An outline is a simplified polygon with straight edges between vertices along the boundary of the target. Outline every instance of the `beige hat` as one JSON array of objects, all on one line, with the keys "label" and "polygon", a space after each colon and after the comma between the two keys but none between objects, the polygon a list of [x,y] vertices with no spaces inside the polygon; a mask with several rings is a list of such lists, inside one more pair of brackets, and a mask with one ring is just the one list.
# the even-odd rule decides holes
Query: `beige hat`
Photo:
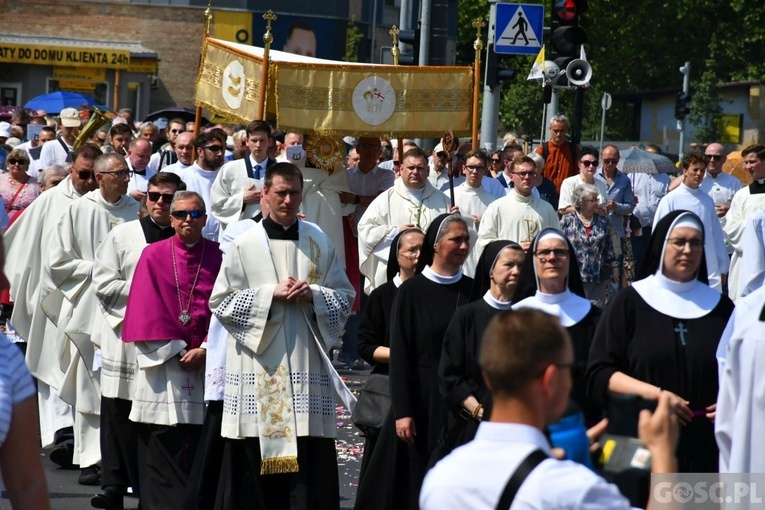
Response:
[{"label": "beige hat", "polygon": [[79,111],[74,108],[66,108],[61,111],[59,115],[61,123],[64,127],[80,127],[82,122],[80,116]]}]

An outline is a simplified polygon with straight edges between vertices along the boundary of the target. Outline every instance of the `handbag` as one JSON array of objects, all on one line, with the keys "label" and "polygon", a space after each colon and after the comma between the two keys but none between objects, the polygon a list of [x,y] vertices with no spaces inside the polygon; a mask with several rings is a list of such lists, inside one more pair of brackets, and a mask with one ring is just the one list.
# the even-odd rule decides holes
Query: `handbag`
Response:
[{"label": "handbag", "polygon": [[372,429],[381,429],[391,406],[389,383],[389,379],[388,375],[382,374],[371,374],[360,391],[357,401],[351,416],[351,420],[357,428],[366,434]]}]

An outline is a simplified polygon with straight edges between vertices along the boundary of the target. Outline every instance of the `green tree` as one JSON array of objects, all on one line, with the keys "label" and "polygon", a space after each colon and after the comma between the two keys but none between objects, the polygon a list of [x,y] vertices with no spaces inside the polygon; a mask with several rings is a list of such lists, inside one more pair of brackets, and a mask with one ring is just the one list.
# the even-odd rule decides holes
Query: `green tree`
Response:
[{"label": "green tree", "polygon": [[[763,80],[765,76],[765,61],[762,57],[762,42],[765,38],[765,8],[752,0],[646,0],[639,2],[625,2],[621,0],[590,0],[588,8],[580,22],[590,38],[585,45],[587,57],[593,68],[591,86],[586,90],[582,139],[594,138],[599,134],[601,114],[599,102],[604,91],[614,95],[615,103],[609,113],[606,129],[606,139],[630,139],[638,119],[634,100],[627,94],[650,90],[665,91],[678,90],[683,82],[678,69],[685,61],[691,62],[691,86],[694,91],[690,119],[696,130],[698,141],[710,141],[717,137],[715,120],[723,109],[718,88],[720,84],[733,81]],[[502,85],[500,116],[504,128],[537,137],[541,131],[542,93],[538,83],[525,80],[534,58],[516,57],[514,61],[518,77],[515,83]],[[458,65],[466,65],[472,62],[472,42],[476,36],[471,21],[479,15],[488,17],[488,7],[484,0],[459,0]],[[559,110],[566,115],[572,115],[573,93],[562,93]],[[547,1],[544,8],[549,11],[551,1]]]}]

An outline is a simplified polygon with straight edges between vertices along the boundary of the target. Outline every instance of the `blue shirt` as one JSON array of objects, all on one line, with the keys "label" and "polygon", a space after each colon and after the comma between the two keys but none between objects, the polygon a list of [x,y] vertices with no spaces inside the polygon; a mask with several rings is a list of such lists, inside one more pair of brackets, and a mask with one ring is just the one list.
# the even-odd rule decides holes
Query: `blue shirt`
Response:
[{"label": "blue shirt", "polygon": [[617,169],[611,184],[610,187],[601,167],[594,177],[607,185],[607,198],[616,202],[616,210],[610,211],[608,215],[612,225],[620,238],[623,238],[625,234],[624,226],[626,218],[631,214],[635,206],[633,200],[633,192],[630,179],[623,173]]}]

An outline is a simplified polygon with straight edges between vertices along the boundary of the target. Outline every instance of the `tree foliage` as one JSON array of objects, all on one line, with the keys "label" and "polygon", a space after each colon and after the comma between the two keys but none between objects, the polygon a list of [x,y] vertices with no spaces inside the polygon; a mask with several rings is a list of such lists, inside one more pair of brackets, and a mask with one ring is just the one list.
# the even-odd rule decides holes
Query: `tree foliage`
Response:
[{"label": "tree foliage", "polygon": [[[690,120],[697,128],[698,141],[710,141],[717,137],[715,119],[723,110],[717,85],[733,81],[762,80],[765,76],[765,61],[762,57],[762,42],[765,38],[765,11],[759,3],[752,0],[648,0],[637,2],[626,2],[622,0],[589,0],[589,6],[580,23],[590,38],[585,46],[588,60],[593,68],[593,78],[585,96],[585,110],[583,122],[583,139],[594,138],[599,133],[601,113],[599,103],[603,92],[621,93],[657,90],[680,89],[683,79],[677,69],[687,61],[691,63],[691,85],[693,93]],[[537,137],[540,133],[542,120],[542,92],[537,82],[527,82],[526,78],[533,62],[532,57],[514,57],[518,77],[514,84],[503,84],[500,117],[504,128]],[[476,36],[471,20],[480,15],[488,19],[488,4],[483,0],[459,0],[458,64],[468,65],[473,59],[472,42]],[[616,101],[609,114],[606,139],[629,139],[636,121],[633,105]],[[573,93],[565,93],[561,95],[560,111],[570,116],[573,108]],[[551,5],[548,0],[544,5],[548,18]]]}]

